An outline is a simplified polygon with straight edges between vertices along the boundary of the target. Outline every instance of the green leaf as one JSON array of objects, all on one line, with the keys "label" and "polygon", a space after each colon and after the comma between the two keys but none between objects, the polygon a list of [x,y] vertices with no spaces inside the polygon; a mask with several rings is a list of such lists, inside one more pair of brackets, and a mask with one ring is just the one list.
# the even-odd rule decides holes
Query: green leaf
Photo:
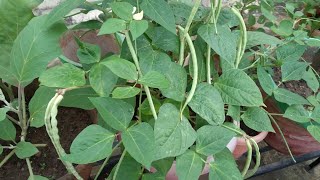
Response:
[{"label": "green leaf", "polygon": [[5,120],[6,116],[6,114],[9,110],[9,108],[5,107],[4,108],[0,108],[0,121],[1,121]]},{"label": "green leaf", "polygon": [[152,37],[152,44],[157,47],[164,50],[165,51],[171,51],[177,54],[179,53],[179,40],[178,36],[177,36],[166,29],[162,27],[156,27],[154,31],[154,33]]},{"label": "green leaf", "polygon": [[7,79],[12,79],[9,74],[7,69],[10,65],[10,61],[11,59],[10,54],[14,41],[20,32],[34,16],[32,10],[34,8],[42,2],[35,0],[26,1],[24,0],[8,1],[10,0],[2,0],[0,8],[0,48],[1,46],[0,53],[0,77],[4,81],[10,81]]},{"label": "green leaf", "polygon": [[274,91],[274,89],[275,91],[278,87],[273,80],[270,74],[265,71],[260,65],[257,69],[258,80],[259,80],[260,85],[265,92],[270,96],[271,96]]},{"label": "green leaf", "polygon": [[320,126],[315,125],[311,125],[307,127],[308,132],[314,137],[314,139],[318,141],[319,143],[320,141]]},{"label": "green leaf", "polygon": [[90,100],[97,109],[99,113],[106,122],[109,125],[113,128],[120,131],[126,131],[127,128],[132,118],[134,113],[134,109],[131,105],[124,101],[118,99],[114,99],[107,97],[99,97],[97,98],[89,98]]},{"label": "green leaf", "polygon": [[152,168],[153,166],[156,170],[156,172],[144,174],[143,173],[142,180],[161,180],[165,179],[168,172],[172,166],[174,158],[166,158],[166,159],[162,159],[154,162],[152,164]]},{"label": "green leaf", "polygon": [[223,123],[225,119],[224,104],[224,103],[219,92],[216,88],[211,85],[207,83],[199,83],[197,87],[194,95],[192,99],[188,105],[190,106],[192,110],[198,114],[210,124],[214,125],[218,125]]},{"label": "green leaf", "polygon": [[202,159],[196,152],[189,150],[188,149],[185,153],[177,157],[176,164],[176,172],[179,179],[180,180],[198,180],[199,177],[203,169],[203,164]]},{"label": "green leaf", "polygon": [[0,121],[0,139],[8,141],[14,141],[16,136],[16,129],[12,122],[10,121],[6,118],[5,120]]},{"label": "green leaf", "polygon": [[28,142],[26,142],[22,141],[18,143],[15,149],[16,150],[15,153],[16,154],[18,158],[23,159],[28,158],[34,155],[39,152],[38,150],[32,143]]},{"label": "green leaf", "polygon": [[101,63],[107,67],[115,74],[121,78],[129,80],[137,80],[138,78],[138,76],[136,68],[134,64],[128,60],[122,59],[116,56],[112,56],[105,59],[107,60]]},{"label": "green leaf", "polygon": [[308,87],[310,87],[315,93],[318,92],[319,86],[319,81],[315,74],[311,68],[310,68],[303,74],[302,79],[305,80],[307,83]]},{"label": "green leaf", "polygon": [[231,152],[226,148],[221,152],[219,153],[214,156],[214,161],[210,163],[210,169],[209,176],[209,180],[215,180],[219,179],[224,180],[238,180],[243,179],[236,164]]},{"label": "green leaf", "polygon": [[48,178],[38,175],[33,175],[33,177],[29,176],[28,180],[50,180]]},{"label": "green leaf", "polygon": [[274,130],[272,126],[269,118],[266,112],[260,108],[258,107],[251,107],[246,110],[244,114],[240,115],[243,120],[245,124],[245,125],[254,130],[260,132],[265,131],[274,132]]},{"label": "green leaf", "polygon": [[90,64],[95,63],[100,61],[101,55],[101,50],[100,46],[83,42],[82,42],[77,38],[75,38],[78,45],[79,45],[79,49],[77,51],[77,56],[82,64]]},{"label": "green leaf", "polygon": [[147,73],[138,80],[138,83],[140,83],[147,86],[155,88],[164,89],[169,87],[170,86],[170,82],[168,81],[164,75],[156,71],[150,71]]},{"label": "green leaf", "polygon": [[40,77],[39,80],[42,83],[40,84],[49,87],[57,87],[61,88],[76,87],[84,86],[86,83],[85,76],[85,72],[82,70],[70,64],[62,64],[64,65],[54,67],[45,71]]},{"label": "green leaf", "polygon": [[59,40],[61,35],[66,29],[65,25],[61,23],[55,24],[48,28],[46,25],[48,19],[48,15],[33,18],[28,24],[20,33],[14,42],[12,49],[11,54],[10,72],[12,72],[16,80],[20,85],[25,86],[29,84],[32,80],[38,77],[41,73],[45,71],[48,63],[53,59],[60,55],[61,53]]},{"label": "green leaf", "polygon": [[127,27],[126,21],[121,19],[113,18],[108,19],[106,22],[103,23],[102,27],[101,27],[99,32],[98,35],[108,34],[112,34],[118,32],[120,32],[126,29]]},{"label": "green leaf", "polygon": [[0,156],[3,152],[3,147],[4,146],[0,145]]},{"label": "green leaf", "polygon": [[144,20],[132,20],[129,26],[130,33],[131,32],[133,42],[135,40],[145,32],[148,28],[148,21]]},{"label": "green leaf", "polygon": [[117,99],[124,99],[128,98],[133,97],[140,93],[140,89],[135,87],[118,87],[114,89],[112,93],[112,98]]},{"label": "green leaf", "polygon": [[289,20],[282,20],[279,25],[278,27],[272,26],[271,29],[272,31],[281,36],[286,36],[284,37],[290,36],[293,32],[293,23]]},{"label": "green leaf", "polygon": [[47,106],[49,102],[54,96],[56,92],[55,93],[55,88],[50,88],[43,86],[41,86],[41,87],[37,89],[34,95],[30,101],[29,104],[30,119],[31,127],[34,127],[38,128],[43,126],[44,124],[44,119]]},{"label": "green leaf", "polygon": [[174,34],[176,34],[175,21],[174,15],[168,3],[163,0],[144,0],[141,4],[141,8],[147,16],[157,23],[159,24],[166,29]]},{"label": "green leaf", "polygon": [[173,157],[178,156],[182,154],[195,142],[196,138],[196,133],[192,127],[189,122],[183,115],[181,117],[179,110],[173,105],[169,103],[162,105],[160,109],[158,118],[155,122],[154,131],[156,147],[155,160],[164,158],[169,157]]},{"label": "green leaf", "polygon": [[240,121],[240,106],[229,105],[228,108],[228,110],[227,115],[231,117],[232,117],[233,120]]},{"label": "green leaf", "polygon": [[320,39],[316,38],[309,38],[305,40],[305,42],[308,46],[315,47],[320,47]]},{"label": "green leaf", "polygon": [[139,54],[141,70],[144,75],[150,71],[156,71],[164,75],[170,83],[170,86],[167,88],[162,88],[160,89],[163,95],[166,97],[180,102],[184,100],[187,83],[187,74],[184,68],[177,64],[171,61],[170,57],[166,54],[161,52],[155,51],[147,51]]},{"label": "green leaf", "polygon": [[286,62],[288,63],[284,63],[281,67],[282,77],[282,82],[284,82],[292,80],[298,80],[302,79],[303,75],[306,71],[306,69],[308,65],[308,63],[304,62]]},{"label": "green leaf", "polygon": [[242,106],[259,106],[263,105],[262,96],[259,89],[255,83],[246,73],[241,70],[237,69],[232,69],[223,73],[215,84],[215,86],[219,91],[222,97],[222,98],[226,104]]},{"label": "green leaf", "polygon": [[306,49],[306,46],[300,45],[296,43],[289,43],[289,44],[282,46],[278,48],[277,47],[276,53],[277,59],[283,62],[289,61],[291,62],[299,60],[304,53]]},{"label": "green leaf", "polygon": [[67,91],[64,96],[64,98],[60,104],[60,106],[69,107],[82,108],[80,109],[90,110],[95,108],[89,99],[91,97],[98,97],[99,95],[90,87],[86,88],[75,89],[71,91]]},{"label": "green leaf", "polygon": [[143,165],[148,169],[150,168],[154,157],[155,145],[154,133],[152,127],[147,123],[142,123],[135,126],[131,127],[122,133],[122,138],[124,145],[126,149],[135,160]]},{"label": "green leaf", "polygon": [[117,166],[115,166],[108,178],[107,180],[139,180],[139,179],[141,175],[141,165],[137,162],[127,153],[126,153],[120,166],[117,174],[115,178],[114,175],[114,171]]},{"label": "green leaf", "polygon": [[277,101],[285,103],[289,105],[298,104],[304,105],[305,104],[309,104],[309,102],[303,97],[299,95],[287,90],[282,88],[279,88],[274,91],[274,96]]},{"label": "green leaf", "polygon": [[119,17],[124,20],[132,20],[133,16],[132,13],[134,8],[133,7],[130,3],[124,2],[114,2],[110,4],[110,6],[113,12]]},{"label": "green leaf", "polygon": [[118,76],[117,76],[109,69],[105,66],[100,63],[95,65],[90,69],[89,78],[90,84],[93,89],[101,96],[104,97],[108,97],[117,83],[118,79]]},{"label": "green leaf", "polygon": [[236,54],[237,39],[236,39],[234,35],[231,31],[230,28],[225,25],[217,25],[217,30],[218,34],[216,34],[216,30],[214,25],[212,24],[208,24],[210,25],[203,25],[198,29],[198,33],[203,40],[223,59],[230,63],[229,64],[233,65],[235,60]]},{"label": "green leaf", "polygon": [[213,155],[223,150],[233,137],[237,136],[236,135],[235,133],[229,130],[219,126],[206,125],[197,130],[197,135],[196,152],[204,155],[207,156]]},{"label": "green leaf", "polygon": [[96,162],[105,158],[111,155],[112,151],[112,146],[115,136],[115,135],[98,125],[91,125],[86,128],[80,132],[74,140],[71,145],[70,152],[70,154],[66,155],[63,159],[73,163],[80,164],[84,164]]},{"label": "green leaf", "polygon": [[273,7],[270,6],[266,1],[267,0],[264,0],[259,3],[261,3],[260,6],[261,10],[260,8],[262,14],[269,20],[272,22],[274,22],[278,19],[273,15]]},{"label": "green leaf", "polygon": [[310,120],[310,116],[308,111],[301,105],[292,105],[286,109],[285,114],[282,116],[295,121],[301,123],[309,122]]},{"label": "green leaf", "polygon": [[315,107],[311,115],[311,118],[317,122],[320,123],[320,106],[319,105]]},{"label": "green leaf", "polygon": [[251,26],[255,25],[256,21],[256,19],[254,15],[250,14],[249,13],[248,21],[248,25]]},{"label": "green leaf", "polygon": [[249,49],[255,46],[262,45],[277,45],[282,43],[282,41],[275,37],[267,34],[263,32],[253,31],[248,31],[247,33],[248,39],[246,47],[246,49]]}]

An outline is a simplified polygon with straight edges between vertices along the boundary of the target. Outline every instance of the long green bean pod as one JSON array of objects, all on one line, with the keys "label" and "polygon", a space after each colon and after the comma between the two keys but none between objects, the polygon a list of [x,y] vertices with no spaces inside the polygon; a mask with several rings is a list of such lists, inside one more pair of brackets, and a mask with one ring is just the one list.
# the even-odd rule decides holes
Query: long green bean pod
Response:
[{"label": "long green bean pod", "polygon": [[[66,154],[60,143],[60,137],[59,137],[57,124],[58,124],[56,117],[58,113],[58,106],[61,101],[62,101],[63,97],[64,96],[56,92],[56,95],[52,98],[48,104],[45,115],[45,123],[47,131],[48,134],[57,152],[60,159],[62,159],[62,157],[66,155]],[[77,180],[83,180],[83,179],[78,173],[70,162],[66,161],[62,161],[69,173],[73,174]]]}]

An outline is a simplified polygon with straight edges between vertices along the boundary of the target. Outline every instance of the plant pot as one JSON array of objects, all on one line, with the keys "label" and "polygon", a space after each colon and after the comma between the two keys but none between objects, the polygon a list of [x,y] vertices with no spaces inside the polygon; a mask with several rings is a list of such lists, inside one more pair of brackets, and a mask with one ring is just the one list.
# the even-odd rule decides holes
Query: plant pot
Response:
[{"label": "plant pot", "polygon": [[[178,177],[176,173],[176,161],[174,161],[172,166],[168,172],[166,176],[166,180],[178,180]],[[231,139],[231,140],[227,146],[227,147],[232,153],[235,149],[237,144],[237,142],[236,138],[235,138]],[[210,168],[208,163],[206,163],[205,167],[204,167],[202,172],[201,175],[204,175],[210,172],[209,171]],[[210,156],[207,158],[207,162],[209,162],[213,161],[213,157],[211,156]]]},{"label": "plant pot", "polygon": [[[281,116],[274,116],[274,117],[283,133],[286,140],[291,150],[293,155],[300,155],[320,150],[320,143],[315,140],[309,133],[306,129],[292,121],[288,119]],[[284,154],[289,154],[289,153],[286,147],[283,139],[275,125],[273,124],[276,133],[269,133],[265,140],[267,144],[276,150]],[[269,98],[265,102],[266,107],[267,105],[268,112],[277,113],[282,113],[278,107],[273,99]]]},{"label": "plant pot", "polygon": [[[69,59],[76,62],[80,62],[77,56],[77,51],[79,47],[76,42],[74,38],[74,37],[78,37],[82,41],[87,43],[94,44],[99,46],[101,50],[101,57],[103,57],[109,53],[119,53],[119,47],[114,37],[110,35],[105,35],[97,36],[98,32],[96,31],[92,31],[88,32],[85,30],[78,30],[74,31],[69,31],[64,34],[60,41],[60,45],[64,56],[65,56]],[[61,62],[57,59],[49,63],[48,67],[52,67],[57,65],[61,63]]]},{"label": "plant pot", "polygon": [[[247,152],[247,146],[244,138],[237,138],[237,144],[234,151],[233,150],[233,154],[234,158],[238,159],[239,158],[245,153]],[[253,139],[254,140],[258,143],[265,139],[268,134],[268,132],[261,132],[257,135],[252,137]]]}]

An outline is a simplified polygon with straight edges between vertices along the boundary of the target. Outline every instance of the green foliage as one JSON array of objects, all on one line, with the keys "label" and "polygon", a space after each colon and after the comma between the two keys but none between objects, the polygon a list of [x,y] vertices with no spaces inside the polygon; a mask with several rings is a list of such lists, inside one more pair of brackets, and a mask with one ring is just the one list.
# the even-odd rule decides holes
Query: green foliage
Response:
[{"label": "green foliage", "polygon": [[236,134],[234,132],[227,130],[224,127],[207,125],[202,127],[197,131],[197,139],[196,152],[207,156],[213,155],[218,153],[223,150],[230,141]]},{"label": "green foliage", "polygon": [[112,93],[112,98],[117,99],[124,99],[128,98],[133,97],[140,93],[140,89],[135,87],[117,87],[117,89],[116,87]]},{"label": "green foliage", "polygon": [[144,0],[141,4],[141,8],[147,16],[165,28],[169,31],[175,34],[176,34],[174,17],[173,13],[169,5],[163,0]]},{"label": "green foliage", "polygon": [[266,112],[260,108],[256,107],[252,107],[254,108],[248,108],[245,113],[243,113],[241,117],[246,125],[247,126],[252,129],[259,132],[266,131],[274,132],[274,130],[272,126],[269,118]]},{"label": "green foliage", "polygon": [[141,124],[131,127],[125,131],[123,132],[122,137],[124,145],[127,150],[134,159],[149,169],[153,160],[154,156],[155,148],[155,144],[154,133],[152,128],[149,124],[145,123],[141,123]]},{"label": "green foliage", "polygon": [[96,125],[91,125],[86,128],[79,134],[77,136],[74,140],[71,145],[70,152],[70,154],[66,155],[63,159],[73,163],[81,164],[85,164],[95,162],[103,159],[109,156],[112,152],[112,146],[115,136],[114,134],[105,129],[100,126]]},{"label": "green foliage", "polygon": [[[226,122],[226,115],[258,132],[267,131],[274,132],[268,114],[269,109],[264,104],[264,99],[273,98],[280,103],[286,103],[285,114],[277,114],[303,125],[316,140],[320,141],[319,133],[320,111],[319,75],[312,64],[302,57],[308,47],[319,47],[319,38],[312,36],[312,32],[320,27],[313,17],[307,17],[305,13],[314,15],[311,1],[304,1],[304,7],[292,0],[284,5],[288,16],[278,23],[272,7],[279,6],[279,1],[262,0],[257,3],[252,0],[245,0],[235,5],[239,10],[219,6],[215,8],[202,7],[197,8],[192,0],[144,0],[137,2],[133,0],[116,1],[105,0],[100,3],[93,3],[82,0],[65,0],[47,15],[35,17],[31,10],[41,2],[34,0],[26,2],[18,0],[14,3],[8,0],[2,0],[0,4],[0,47],[0,100],[4,104],[0,109],[0,140],[11,141],[15,144],[12,148],[19,158],[29,158],[39,151],[26,139],[27,129],[31,127],[41,127],[46,119],[46,127],[55,145],[59,144],[55,118],[57,106],[72,107],[88,110],[97,109],[99,118],[98,125],[90,125],[79,134],[72,143],[69,154],[64,155],[57,147],[61,159],[72,174],[72,164],[87,164],[110,158],[116,149],[124,154],[107,179],[128,179],[139,180],[164,179],[175,160],[178,179],[198,179],[205,165],[210,167],[209,179],[243,179],[230,152],[225,147],[235,136],[247,139],[245,132],[230,122]],[[85,30],[84,34],[93,30],[101,35],[108,34],[109,43],[116,42],[120,50],[93,42],[82,42],[81,36],[75,40],[79,47],[75,52],[80,62],[73,63],[61,54],[60,40],[67,29],[63,21],[68,13],[79,6],[84,13],[94,9],[103,10],[99,21],[84,22],[68,27],[73,30]],[[314,93],[306,98],[284,88],[288,82],[293,83],[303,79]],[[38,78],[42,85],[35,93],[27,106],[26,101],[25,87]],[[47,69],[47,64],[58,56],[64,64]],[[31,173],[29,179],[48,179]],[[149,169],[153,167],[157,172],[144,173],[142,167]],[[250,12],[245,22],[241,16],[242,12]],[[214,161],[204,163],[208,156],[214,156]],[[17,96],[12,91],[12,85],[17,87]],[[16,127],[22,129],[21,134],[17,135]],[[0,153],[7,147],[0,145]],[[255,30],[256,22],[262,28]],[[115,142],[120,143],[116,148],[112,148]],[[109,53],[103,56],[107,47]],[[244,32],[246,25],[250,31]],[[266,93],[266,97],[262,97],[262,91]],[[267,34],[271,30],[274,34]],[[62,100],[59,105],[57,99]],[[254,15],[261,13],[259,17]]]},{"label": "green foliage", "polygon": [[228,149],[224,149],[223,151],[219,153],[214,156],[215,160],[212,162],[210,162],[210,166],[209,179],[211,180],[218,179],[231,180],[235,180],[242,179],[242,177],[240,173],[234,160],[232,155]]},{"label": "green foliage", "polygon": [[159,111],[159,116],[155,123],[154,128],[155,139],[156,147],[155,158],[156,160],[165,158],[178,156],[182,154],[195,142],[196,138],[196,133],[191,126],[189,122],[183,115],[181,116],[179,110],[173,105],[169,103],[162,105]]},{"label": "green foliage", "polygon": [[39,80],[43,86],[51,87],[55,87],[66,88],[71,87],[84,86],[86,83],[85,76],[85,72],[82,70],[70,64],[62,64],[64,65],[54,67],[45,71],[40,77]]},{"label": "green foliage", "polygon": [[202,83],[198,85],[193,98],[189,104],[192,110],[198,114],[210,124],[215,125],[219,125],[223,123],[225,118],[224,109],[224,103],[219,92],[216,88],[209,84],[205,83]]},{"label": "green foliage", "polygon": [[204,163],[203,163],[200,155],[195,152],[191,150],[187,150],[185,153],[177,157],[177,163],[176,167],[177,175],[181,180],[197,180],[202,172]]},{"label": "green foliage", "polygon": [[0,122],[0,139],[7,141],[14,141],[16,136],[16,129],[12,122],[10,121],[6,118],[7,119],[5,119],[1,121]]},{"label": "green foliage", "polygon": [[112,57],[108,57],[104,62],[100,63],[108,68],[115,74],[121,78],[129,80],[137,80],[138,78],[138,74],[136,68],[134,64],[124,59],[122,59],[116,56],[110,56]]},{"label": "green foliage", "polygon": [[30,142],[26,142],[22,141],[17,144],[15,154],[16,154],[18,158],[23,159],[30,157],[34,155],[39,152],[37,148],[32,144]]},{"label": "green foliage", "polygon": [[110,97],[99,97],[95,98],[90,98],[90,100],[96,108],[101,116],[103,117],[104,121],[113,128],[117,130],[123,131],[127,131],[126,130],[133,116],[134,112],[134,110],[132,106],[126,102],[122,100],[109,98]]},{"label": "green foliage", "polygon": [[240,70],[236,69],[232,69],[223,73],[215,84],[215,86],[219,91],[221,94],[222,98],[226,104],[244,106],[259,106],[263,104],[262,100],[262,96],[259,89],[255,83],[247,74]]}]

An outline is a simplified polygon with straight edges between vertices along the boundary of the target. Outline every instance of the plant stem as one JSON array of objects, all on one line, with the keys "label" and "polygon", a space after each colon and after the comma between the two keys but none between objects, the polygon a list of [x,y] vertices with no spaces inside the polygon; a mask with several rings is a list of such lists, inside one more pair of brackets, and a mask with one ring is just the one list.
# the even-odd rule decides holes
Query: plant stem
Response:
[{"label": "plant stem", "polygon": [[9,154],[5,156],[5,157],[0,163],[0,169],[11,157],[15,154],[15,150],[12,150]]},{"label": "plant stem", "polygon": [[265,110],[264,110],[268,115],[269,117],[276,126],[276,127],[279,131],[281,136],[284,141],[286,147],[293,161],[296,163],[296,162],[295,158],[294,158],[290,148],[281,129],[277,122],[276,121],[270,113]]},{"label": "plant stem", "polygon": [[14,119],[14,118],[7,114],[6,117],[17,125],[21,127],[20,122]]},{"label": "plant stem", "polygon": [[253,175],[255,174],[255,173],[258,169],[260,165],[261,157],[261,156],[258,144],[257,145],[256,141],[251,138],[249,138],[250,141],[253,145],[255,149],[256,155],[256,160],[254,168],[247,173],[245,177],[245,178],[249,178]]},{"label": "plant stem", "polygon": [[126,150],[124,150],[117,165],[113,178],[113,180],[116,180],[116,177],[119,170],[121,164],[126,153]]},{"label": "plant stem", "polygon": [[[181,112],[181,117],[184,110],[188,104],[191,100],[195,92],[197,86],[198,80],[198,66],[196,52],[191,38],[189,34],[187,33],[185,37],[189,47],[192,59],[193,67],[193,80],[192,84],[191,89],[187,98],[180,112]],[[178,26],[179,29],[183,31],[185,30],[180,26]]]},{"label": "plant stem", "polygon": [[234,132],[239,135],[243,136],[246,135],[242,132],[236,129],[226,126],[227,125],[222,124],[221,126]]},{"label": "plant stem", "polygon": [[[142,86],[140,89],[139,102],[139,107],[141,107],[142,101]],[[142,122],[142,115],[141,108],[138,108],[138,112],[139,120],[137,121]]]},{"label": "plant stem", "polygon": [[29,158],[26,158],[26,160],[29,172],[30,176],[30,180],[34,180],[34,176],[32,168],[31,163]]},{"label": "plant stem", "polygon": [[24,88],[20,88],[21,92],[21,99],[22,113],[22,117],[23,119],[21,124],[22,130],[21,137],[21,141],[25,141],[27,134],[27,128],[28,130],[27,121],[26,108],[26,104],[25,97]]},{"label": "plant stem", "polygon": [[[94,180],[98,180],[97,179],[108,162],[108,161],[111,156],[111,155],[107,157],[100,168],[94,179]],[[111,154],[122,144],[122,141],[121,141],[112,149],[112,153]]]},{"label": "plant stem", "polygon": [[247,139],[246,138],[246,143],[248,151],[247,156],[246,162],[244,168],[242,172],[242,177],[246,177],[245,176],[247,173],[250,167],[251,162],[252,158],[252,149],[250,141]]},{"label": "plant stem", "polygon": [[[143,76],[142,71],[141,71],[137,55],[135,51],[129,34],[128,31],[125,31],[125,35],[128,46],[133,59],[139,74],[140,78]],[[152,113],[155,120],[157,120],[157,115],[152,98],[149,87],[145,85],[143,86],[146,93],[147,97]]]}]

